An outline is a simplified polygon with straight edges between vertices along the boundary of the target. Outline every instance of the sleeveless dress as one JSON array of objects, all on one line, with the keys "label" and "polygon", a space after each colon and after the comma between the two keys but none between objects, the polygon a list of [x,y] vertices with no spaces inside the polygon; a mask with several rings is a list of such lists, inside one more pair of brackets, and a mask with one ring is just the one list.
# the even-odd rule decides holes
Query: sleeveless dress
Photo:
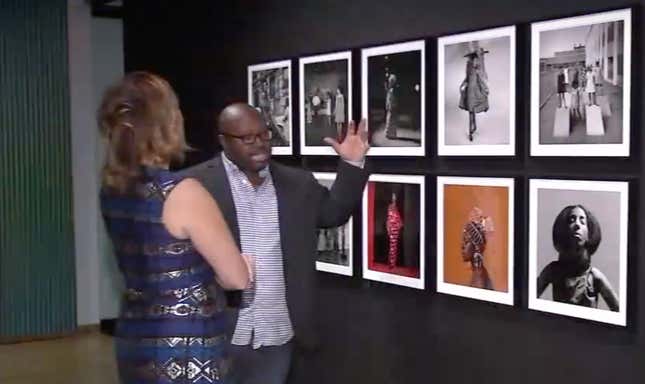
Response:
[{"label": "sleeveless dress", "polygon": [[336,96],[335,109],[335,123],[344,123],[345,121],[345,106],[344,97],[342,94]]},{"label": "sleeveless dress", "polygon": [[177,239],[166,230],[161,218],[165,198],[181,179],[169,171],[156,169],[145,169],[142,182],[138,184],[134,192],[128,195],[111,194],[105,191],[101,192],[101,206],[108,233],[112,240],[120,269],[125,278],[126,288],[115,332],[117,360],[121,382],[125,384],[161,384],[188,383],[193,384],[232,383],[229,372],[231,367],[228,355],[230,320],[225,308],[225,296],[223,290],[215,281],[214,271],[188,240]]}]

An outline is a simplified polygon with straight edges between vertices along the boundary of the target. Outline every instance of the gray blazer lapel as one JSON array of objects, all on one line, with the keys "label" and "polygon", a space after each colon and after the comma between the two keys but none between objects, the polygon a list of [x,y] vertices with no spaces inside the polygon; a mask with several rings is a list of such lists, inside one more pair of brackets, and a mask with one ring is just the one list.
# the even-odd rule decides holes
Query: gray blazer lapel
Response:
[{"label": "gray blazer lapel", "polygon": [[240,236],[236,210],[229,182],[223,162],[220,156],[218,156],[207,163],[206,174],[204,177],[205,186],[213,196],[217,202],[239,248],[240,246]]}]

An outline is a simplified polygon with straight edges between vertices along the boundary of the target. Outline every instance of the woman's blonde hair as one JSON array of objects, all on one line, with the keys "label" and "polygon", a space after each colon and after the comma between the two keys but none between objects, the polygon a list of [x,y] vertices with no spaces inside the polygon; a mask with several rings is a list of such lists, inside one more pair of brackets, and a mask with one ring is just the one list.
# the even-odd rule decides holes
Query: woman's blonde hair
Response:
[{"label": "woman's blonde hair", "polygon": [[142,71],[137,71],[125,75],[123,79],[106,90],[97,117],[101,133],[108,141],[107,153],[102,172],[102,182],[104,187],[124,194],[140,179],[143,165],[166,165],[175,160],[181,161],[188,147],[184,136],[183,119],[177,97],[168,82],[156,75]]}]

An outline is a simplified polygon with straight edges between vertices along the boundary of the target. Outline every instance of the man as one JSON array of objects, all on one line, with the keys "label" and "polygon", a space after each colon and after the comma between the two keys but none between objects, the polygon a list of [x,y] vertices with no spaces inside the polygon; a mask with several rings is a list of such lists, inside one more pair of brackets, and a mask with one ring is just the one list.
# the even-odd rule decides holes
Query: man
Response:
[{"label": "man", "polygon": [[243,253],[254,256],[256,274],[254,286],[243,292],[241,306],[232,339],[235,369],[240,375],[240,384],[262,384],[285,383],[290,367],[292,354],[295,348],[294,365],[304,364],[301,351],[310,351],[318,346],[315,331],[314,264],[316,253],[316,228],[327,228],[344,224],[359,203],[368,175],[362,168],[365,154],[369,148],[364,120],[357,131],[351,122],[348,136],[341,144],[330,138],[324,138],[341,157],[336,181],[330,191],[318,183],[310,172],[282,165],[271,161],[271,133],[259,112],[245,104],[237,103],[224,108],[219,117],[219,139],[224,153],[189,170],[188,174],[199,179],[216,199]]}]

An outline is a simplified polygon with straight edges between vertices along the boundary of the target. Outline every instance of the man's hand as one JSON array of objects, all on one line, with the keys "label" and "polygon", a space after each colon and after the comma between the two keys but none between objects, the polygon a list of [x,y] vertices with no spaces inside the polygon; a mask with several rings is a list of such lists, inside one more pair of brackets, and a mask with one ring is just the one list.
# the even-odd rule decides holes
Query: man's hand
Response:
[{"label": "man's hand", "polygon": [[331,145],[341,158],[347,161],[359,162],[363,161],[366,154],[370,147],[367,138],[367,124],[366,119],[362,119],[357,129],[353,121],[349,122],[346,136],[342,143],[340,143],[334,139],[329,137],[325,137],[324,140],[327,144]]}]

